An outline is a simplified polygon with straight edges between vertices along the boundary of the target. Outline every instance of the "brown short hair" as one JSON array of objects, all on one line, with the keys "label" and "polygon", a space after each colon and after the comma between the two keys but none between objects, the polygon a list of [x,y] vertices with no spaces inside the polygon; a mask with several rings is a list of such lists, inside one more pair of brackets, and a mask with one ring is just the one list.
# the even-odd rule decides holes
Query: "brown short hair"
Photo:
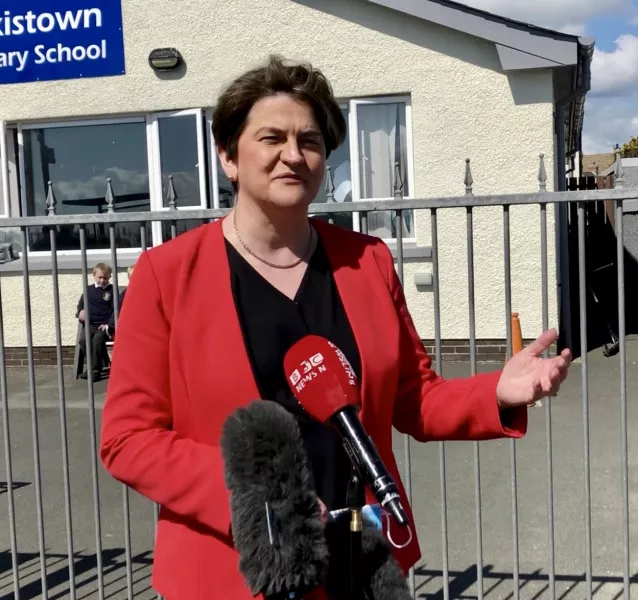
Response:
[{"label": "brown short hair", "polygon": [[233,160],[237,159],[238,141],[245,127],[247,117],[254,104],[262,98],[275,95],[280,93],[289,95],[308,104],[313,111],[323,136],[327,156],[343,142],[346,136],[346,122],[339,106],[333,95],[332,86],[321,72],[308,64],[286,64],[282,57],[271,55],[266,65],[247,71],[232,82],[219,97],[214,114],[212,128],[216,144]]}]

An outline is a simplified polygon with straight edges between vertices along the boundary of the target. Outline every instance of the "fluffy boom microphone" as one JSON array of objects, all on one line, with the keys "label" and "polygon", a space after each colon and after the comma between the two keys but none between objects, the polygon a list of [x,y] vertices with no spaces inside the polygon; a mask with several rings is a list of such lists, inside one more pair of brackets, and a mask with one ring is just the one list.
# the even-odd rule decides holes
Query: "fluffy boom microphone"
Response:
[{"label": "fluffy boom microphone", "polygon": [[[253,595],[263,594],[268,599],[309,598],[327,598],[331,600],[352,600],[347,585],[349,567],[337,523],[322,523],[311,470],[295,417],[279,404],[263,400],[256,400],[247,406],[235,410],[224,423],[221,442],[226,484],[230,494],[231,520],[234,543],[240,556],[239,569]],[[383,533],[364,521],[362,540],[362,571],[363,597],[367,600],[411,600],[406,580]]]},{"label": "fluffy boom microphone", "polygon": [[261,593],[268,597],[295,592],[298,598],[321,585],[328,570],[328,549],[311,471],[308,464],[298,426],[293,416],[281,406],[273,402],[257,400],[231,414],[223,425],[221,449],[225,465],[225,481],[230,494],[231,520],[234,543],[240,555],[239,568],[254,596]]}]

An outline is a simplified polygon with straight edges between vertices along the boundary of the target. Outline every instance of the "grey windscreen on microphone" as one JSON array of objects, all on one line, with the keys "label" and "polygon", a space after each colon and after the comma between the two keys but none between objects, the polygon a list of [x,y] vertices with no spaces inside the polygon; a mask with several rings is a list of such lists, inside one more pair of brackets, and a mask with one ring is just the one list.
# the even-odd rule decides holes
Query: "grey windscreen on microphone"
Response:
[{"label": "grey windscreen on microphone", "polygon": [[[350,565],[348,545],[336,526],[326,525],[322,522],[312,474],[296,418],[282,406],[274,402],[257,400],[236,410],[225,420],[220,443],[224,463],[226,487],[230,493],[231,521],[233,541],[239,555],[239,569],[253,595],[261,593],[267,598],[285,598],[292,590],[300,597],[318,587],[325,587],[329,597],[337,600],[350,599],[348,586]],[[364,520],[362,540],[362,582],[367,600],[411,600],[406,579],[383,533]]]},{"label": "grey windscreen on microphone", "polygon": [[231,522],[234,544],[240,555],[239,569],[253,594],[275,595],[292,591],[302,592],[311,590],[322,584],[328,568],[329,554],[312,474],[296,420],[285,408],[275,402],[258,400],[234,411],[224,423],[220,445],[225,465],[225,481],[230,494]]}]

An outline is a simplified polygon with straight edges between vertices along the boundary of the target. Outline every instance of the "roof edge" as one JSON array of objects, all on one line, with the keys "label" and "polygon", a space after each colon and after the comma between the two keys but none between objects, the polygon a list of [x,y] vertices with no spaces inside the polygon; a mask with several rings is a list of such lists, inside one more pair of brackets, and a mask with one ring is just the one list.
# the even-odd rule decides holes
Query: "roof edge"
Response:
[{"label": "roof edge", "polygon": [[579,64],[580,47],[593,45],[593,40],[544,28],[504,17],[449,0],[366,0],[369,2],[462,32],[495,43],[499,49],[505,49],[498,54],[504,71],[538,68],[546,68],[570,66]]},{"label": "roof edge", "polygon": [[531,24],[530,23],[513,19],[484,10],[469,6],[453,0],[429,0],[438,4],[448,6],[453,9],[477,16],[510,26],[518,26],[527,31],[534,32],[539,35],[575,42],[579,40],[579,36],[558,31]]}]

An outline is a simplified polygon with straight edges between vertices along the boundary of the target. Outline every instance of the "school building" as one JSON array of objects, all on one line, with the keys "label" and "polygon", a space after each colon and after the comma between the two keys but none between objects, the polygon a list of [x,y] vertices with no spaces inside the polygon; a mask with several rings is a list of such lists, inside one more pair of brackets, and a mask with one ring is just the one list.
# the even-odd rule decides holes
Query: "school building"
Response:
[{"label": "school building", "polygon": [[[28,255],[33,344],[40,355],[50,358],[55,336],[49,227],[32,227],[26,235],[15,219],[37,216],[131,212],[231,207],[233,190],[218,165],[210,125],[216,96],[231,79],[275,53],[320,67],[332,83],[349,125],[348,140],[329,159],[336,203],[394,198],[395,167],[398,162],[405,198],[440,198],[461,196],[470,190],[477,196],[539,191],[539,154],[544,154],[547,191],[564,189],[565,175],[579,155],[593,41],[520,23],[445,0],[259,0],[174,2],[169,0],[94,0],[48,3],[37,0],[9,0],[0,21],[0,273],[5,344],[17,361],[26,345],[24,257]],[[484,346],[501,344],[506,332],[503,209],[496,206],[474,210],[476,336]],[[467,220],[465,207],[438,210],[438,250],[442,339],[462,348],[468,338]],[[536,337],[542,326],[539,206],[513,206],[509,212],[512,308],[521,314],[524,337]],[[404,212],[405,291],[412,314],[423,340],[434,338],[431,211]],[[56,226],[63,341],[70,357],[76,336],[75,306],[83,287],[78,226]],[[135,261],[145,240],[152,247],[170,238],[170,224],[158,222],[145,226],[122,223],[116,226],[119,286],[126,286],[126,267]],[[549,326],[559,324],[562,250],[567,218],[548,205]],[[108,227],[87,225],[88,265],[112,261]],[[397,223],[392,212],[369,215],[368,230],[396,249]],[[343,227],[362,228],[357,211],[335,219]],[[107,199],[107,179],[114,195],[112,207]],[[200,224],[182,220],[180,231]],[[471,177],[466,177],[466,158],[471,158]],[[327,201],[323,191],[315,202]]]}]

